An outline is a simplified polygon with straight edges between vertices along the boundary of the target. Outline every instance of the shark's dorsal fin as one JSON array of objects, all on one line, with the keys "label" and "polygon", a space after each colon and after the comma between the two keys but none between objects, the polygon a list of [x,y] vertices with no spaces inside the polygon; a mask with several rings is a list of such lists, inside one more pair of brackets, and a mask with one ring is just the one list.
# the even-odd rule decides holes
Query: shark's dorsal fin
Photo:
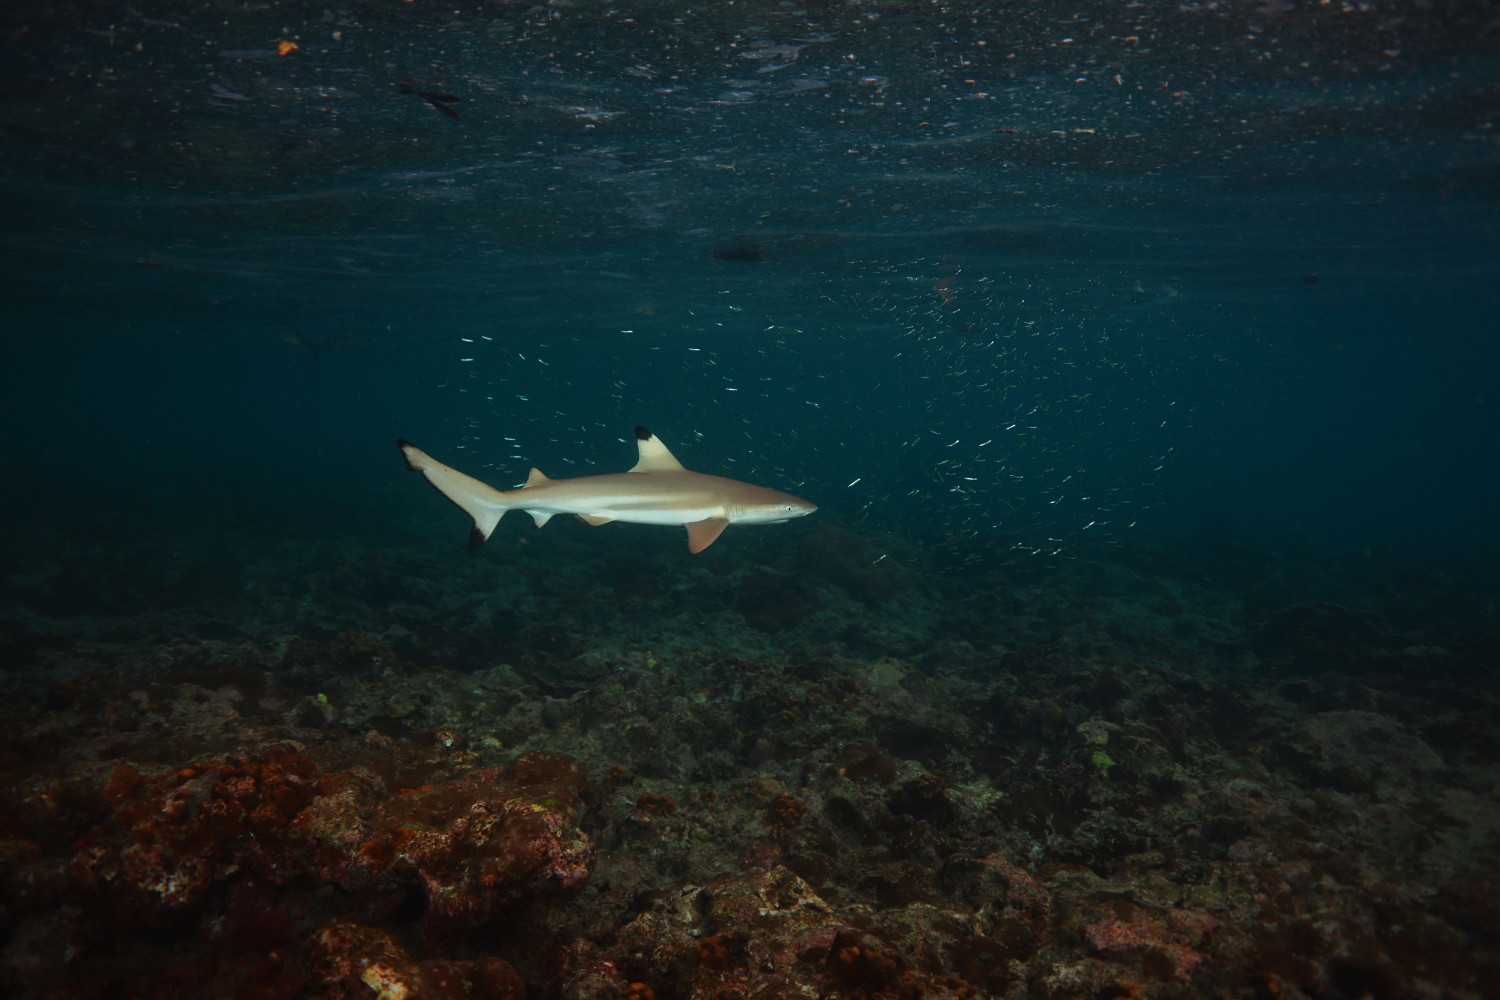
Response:
[{"label": "shark's dorsal fin", "polygon": [[536,486],[552,481],[547,477],[538,469],[533,467],[530,471],[523,488]]},{"label": "shark's dorsal fin", "polygon": [[646,428],[637,425],[635,430],[639,451],[639,462],[629,471],[633,473],[643,473],[677,471],[685,471],[683,467],[660,440]]}]

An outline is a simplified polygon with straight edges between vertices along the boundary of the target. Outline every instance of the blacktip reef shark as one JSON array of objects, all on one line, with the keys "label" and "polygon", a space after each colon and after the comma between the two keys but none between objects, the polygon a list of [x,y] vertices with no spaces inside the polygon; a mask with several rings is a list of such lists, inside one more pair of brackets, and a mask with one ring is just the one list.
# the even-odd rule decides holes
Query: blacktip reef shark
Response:
[{"label": "blacktip reef shark", "polygon": [[815,512],[816,506],[796,496],[721,477],[686,470],[651,431],[638,426],[635,430],[640,459],[629,472],[553,480],[534,467],[522,488],[500,491],[438,462],[405,440],[396,441],[410,470],[422,472],[426,480],[473,519],[468,548],[474,552],[491,534],[503,515],[514,508],[528,512],[539,529],[555,514],[573,514],[591,526],[614,522],[686,526],[690,552],[699,553],[713,543],[727,525],[778,523]]}]

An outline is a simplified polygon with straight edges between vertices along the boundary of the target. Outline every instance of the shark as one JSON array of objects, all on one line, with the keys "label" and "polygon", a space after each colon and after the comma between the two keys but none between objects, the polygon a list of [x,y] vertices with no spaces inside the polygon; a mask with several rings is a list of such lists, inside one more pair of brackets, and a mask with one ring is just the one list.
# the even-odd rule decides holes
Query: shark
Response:
[{"label": "shark", "polygon": [[647,428],[635,427],[638,461],[629,471],[553,480],[534,467],[523,486],[503,492],[441,463],[404,439],[396,440],[409,470],[420,472],[428,482],[473,519],[467,548],[477,550],[489,537],[505,513],[518,508],[531,515],[538,529],[556,514],[571,514],[593,526],[615,521],[656,525],[683,525],[687,531],[689,552],[696,554],[709,547],[729,524],[775,524],[814,513],[816,505],[793,495],[731,479],[691,471],[683,467],[664,444]]}]

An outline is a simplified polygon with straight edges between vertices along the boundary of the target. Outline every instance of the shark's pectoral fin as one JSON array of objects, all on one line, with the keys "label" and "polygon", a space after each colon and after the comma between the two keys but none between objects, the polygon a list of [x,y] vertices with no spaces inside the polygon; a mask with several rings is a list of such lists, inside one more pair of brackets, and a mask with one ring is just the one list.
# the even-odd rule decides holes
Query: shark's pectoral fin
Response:
[{"label": "shark's pectoral fin", "polygon": [[555,512],[553,511],[529,509],[525,511],[534,519],[536,528],[540,528],[545,525]]},{"label": "shark's pectoral fin", "polygon": [[715,541],[729,523],[728,519],[720,517],[685,524],[688,534],[690,552],[696,554],[705,549]]},{"label": "shark's pectoral fin", "polygon": [[597,526],[612,522],[615,518],[604,515],[598,515],[578,514],[578,519],[592,526]]}]

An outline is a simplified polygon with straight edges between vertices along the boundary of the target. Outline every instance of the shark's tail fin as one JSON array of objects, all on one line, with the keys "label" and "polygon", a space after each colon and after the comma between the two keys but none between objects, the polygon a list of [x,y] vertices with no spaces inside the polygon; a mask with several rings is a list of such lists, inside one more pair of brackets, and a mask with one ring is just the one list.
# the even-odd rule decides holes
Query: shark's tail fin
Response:
[{"label": "shark's tail fin", "polygon": [[486,541],[505,512],[517,505],[506,494],[441,463],[405,440],[398,439],[397,443],[410,470],[419,472],[448,499],[463,510],[474,520],[468,542],[468,551],[474,551]]}]

